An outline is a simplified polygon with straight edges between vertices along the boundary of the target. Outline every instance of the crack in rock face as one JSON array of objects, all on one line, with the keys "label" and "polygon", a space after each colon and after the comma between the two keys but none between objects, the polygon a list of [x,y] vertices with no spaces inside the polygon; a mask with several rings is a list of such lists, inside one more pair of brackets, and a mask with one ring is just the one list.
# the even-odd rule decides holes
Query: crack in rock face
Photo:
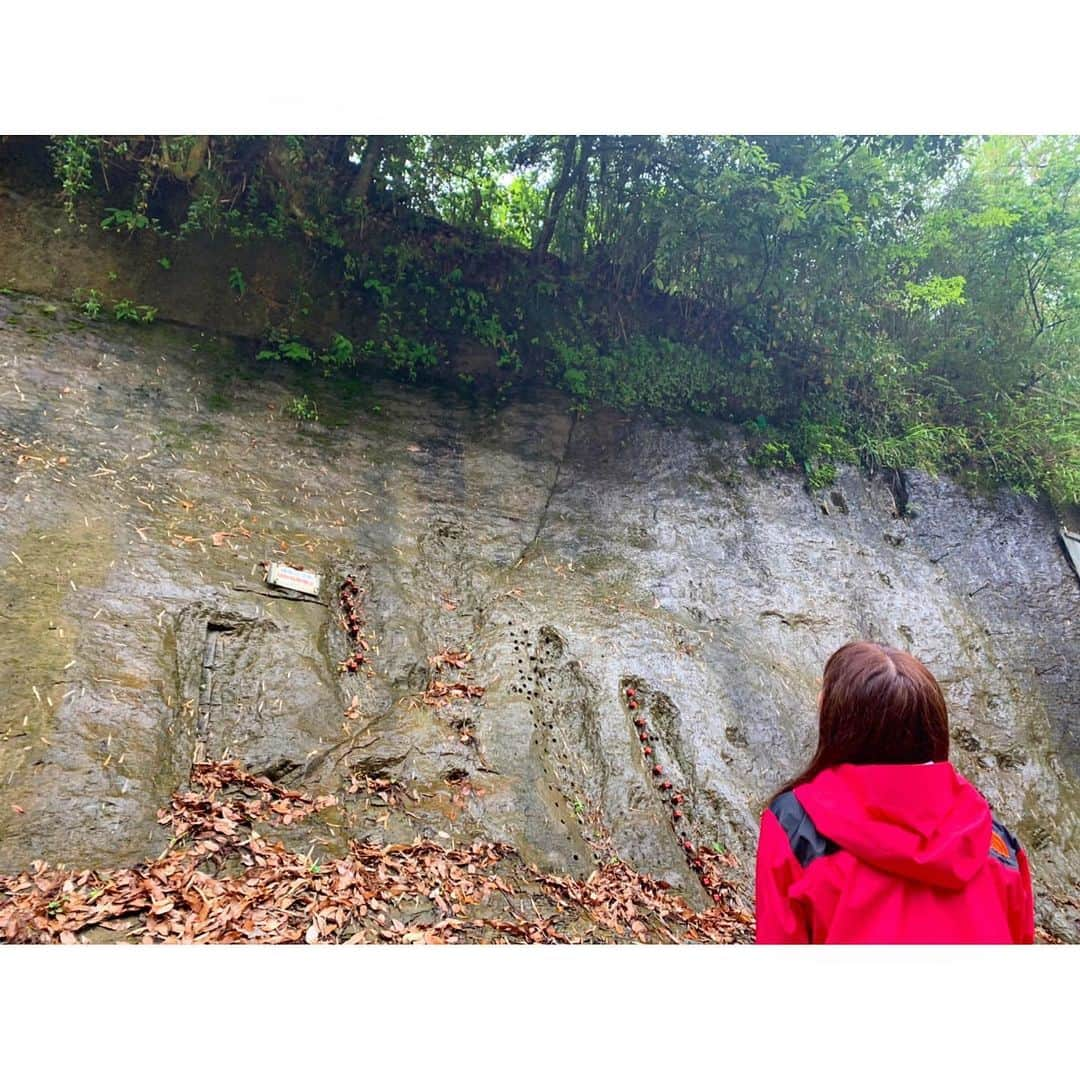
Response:
[{"label": "crack in rock face", "polygon": [[[582,877],[615,858],[666,882],[700,907],[718,893],[750,908],[758,821],[766,797],[805,764],[816,742],[815,700],[824,660],[845,641],[870,636],[915,653],[939,678],[950,708],[953,760],[1031,853],[1040,924],[1067,940],[1079,940],[1080,812],[1080,583],[1057,542],[1057,523],[1043,505],[1013,494],[977,499],[949,480],[841,470],[831,490],[810,496],[797,476],[751,470],[737,430],[696,418],[677,428],[602,412],[574,419],[558,394],[542,391],[492,412],[469,401],[386,383],[329,378],[325,414],[354,395],[330,427],[287,423],[277,408],[293,387],[236,356],[211,357],[208,339],[163,326],[126,330],[78,327],[55,316],[35,334],[32,302],[0,297],[0,315],[19,310],[22,326],[0,325],[0,774],[0,870],[20,871],[34,859],[104,866],[155,856],[167,841],[155,817],[198,759],[235,758],[249,771],[339,797],[335,843],[505,840],[542,869]],[[321,574],[323,595],[305,603],[271,595],[257,567],[268,560],[294,562]],[[307,852],[318,814],[282,838]]]}]

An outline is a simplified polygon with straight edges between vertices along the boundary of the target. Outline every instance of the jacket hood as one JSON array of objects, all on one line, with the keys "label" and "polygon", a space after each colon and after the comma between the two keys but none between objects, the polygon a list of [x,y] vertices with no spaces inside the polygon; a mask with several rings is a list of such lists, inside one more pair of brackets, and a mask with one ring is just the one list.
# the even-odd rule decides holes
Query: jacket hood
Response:
[{"label": "jacket hood", "polygon": [[922,765],[842,765],[824,771],[807,784],[797,787],[794,793],[820,833],[857,858],[887,872],[938,887],[961,889],[986,863],[991,839],[992,812],[982,795],[946,762]]}]

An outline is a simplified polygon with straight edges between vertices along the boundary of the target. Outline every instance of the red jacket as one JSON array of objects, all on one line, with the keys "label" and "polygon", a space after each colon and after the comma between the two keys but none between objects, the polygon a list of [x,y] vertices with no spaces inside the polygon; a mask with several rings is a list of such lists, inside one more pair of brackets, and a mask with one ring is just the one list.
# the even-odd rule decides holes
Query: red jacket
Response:
[{"label": "red jacket", "polygon": [[1033,894],[1027,857],[1013,836],[993,818],[985,798],[946,762],[923,765],[844,765],[825,770],[808,783],[776,798],[762,816],[756,875],[756,941],[762,944],[800,943],[1032,943],[1034,934]]}]

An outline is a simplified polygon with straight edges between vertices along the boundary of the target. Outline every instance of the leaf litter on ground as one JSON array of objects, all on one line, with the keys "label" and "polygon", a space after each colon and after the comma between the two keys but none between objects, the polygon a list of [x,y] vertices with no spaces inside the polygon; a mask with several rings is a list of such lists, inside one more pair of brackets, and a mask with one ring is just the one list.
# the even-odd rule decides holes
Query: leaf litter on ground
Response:
[{"label": "leaf litter on ground", "polygon": [[346,856],[319,863],[259,834],[259,823],[288,825],[328,809],[338,801],[331,795],[312,796],[249,773],[232,761],[195,764],[189,790],[176,792],[158,818],[173,834],[167,850],[155,860],[110,870],[65,870],[36,861],[27,872],[0,876],[0,943],[76,943],[92,927],[128,928],[126,936],[142,942],[290,943],[645,942],[741,942],[752,937],[752,918],[745,912],[718,904],[699,912],[668,885],[613,859],[584,879],[548,873],[526,863],[510,845],[480,838],[462,846],[444,847],[428,839],[382,846],[353,840]]}]

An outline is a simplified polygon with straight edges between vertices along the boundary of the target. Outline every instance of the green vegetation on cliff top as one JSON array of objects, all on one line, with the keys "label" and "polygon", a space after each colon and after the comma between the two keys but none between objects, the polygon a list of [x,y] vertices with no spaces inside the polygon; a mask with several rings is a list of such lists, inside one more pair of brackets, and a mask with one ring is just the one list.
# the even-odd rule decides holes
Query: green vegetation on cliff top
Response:
[{"label": "green vegetation on cliff top", "polygon": [[[581,405],[709,414],[747,424],[762,464],[802,464],[813,487],[830,482],[837,461],[859,461],[871,467],[924,467],[1048,494],[1060,504],[1080,502],[1080,211],[1075,190],[1080,171],[1078,137],[288,136],[76,137],[50,140],[55,177],[72,216],[88,194],[109,200],[100,227],[123,235],[147,229],[183,239],[199,231],[222,232],[241,242],[295,237],[332,268],[344,298],[370,312],[370,333],[355,342],[342,332],[321,343],[299,341],[287,314],[266,329],[265,355],[341,368],[369,360],[412,378],[437,368],[464,343],[478,343],[497,354],[503,386],[538,378],[567,390]],[[247,285],[238,269],[218,285],[242,300]],[[319,303],[298,285],[296,309]]]}]

